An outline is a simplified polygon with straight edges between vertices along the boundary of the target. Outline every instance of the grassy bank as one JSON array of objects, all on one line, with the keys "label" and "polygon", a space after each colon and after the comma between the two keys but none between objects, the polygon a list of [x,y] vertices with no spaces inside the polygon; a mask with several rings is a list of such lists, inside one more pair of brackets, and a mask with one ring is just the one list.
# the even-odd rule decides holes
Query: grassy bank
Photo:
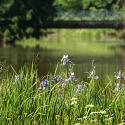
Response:
[{"label": "grassy bank", "polygon": [[7,73],[1,81],[0,88],[0,125],[20,125],[24,124],[37,125],[39,124],[44,125],[98,125],[96,124],[103,125],[113,125],[124,124],[125,114],[124,116],[125,108],[124,102],[125,100],[125,95],[124,86],[123,82],[124,76],[121,71],[115,74],[115,77],[108,79],[106,83],[101,83],[95,68],[94,64],[92,64],[91,70],[86,73],[86,80],[80,78],[73,73],[73,66],[74,66],[70,60],[67,56],[63,56],[61,64],[58,64],[54,74],[49,73],[48,75],[40,79],[37,74],[37,70],[33,64],[30,68],[26,67],[21,68],[20,72],[16,73],[13,68],[13,74],[8,75]]},{"label": "grassy bank", "polygon": [[120,44],[120,41],[114,37],[106,34],[113,34],[114,32],[114,30],[109,30],[105,29],[105,30],[100,29],[88,30],[74,30],[68,29],[70,30],[61,29],[63,30],[50,30],[50,34],[46,37],[37,40],[33,38],[27,39],[23,39],[22,41],[18,41],[16,45],[20,45],[25,48],[26,47],[33,47],[38,46],[44,49],[57,50],[61,51],[65,53],[74,54],[91,55],[97,55],[95,56],[104,55],[112,55],[113,53],[112,48]]}]

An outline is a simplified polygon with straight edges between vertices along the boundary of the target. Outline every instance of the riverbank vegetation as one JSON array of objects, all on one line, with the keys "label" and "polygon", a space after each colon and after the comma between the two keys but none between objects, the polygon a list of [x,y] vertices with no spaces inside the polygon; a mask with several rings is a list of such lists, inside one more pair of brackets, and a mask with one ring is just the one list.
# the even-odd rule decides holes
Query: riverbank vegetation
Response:
[{"label": "riverbank vegetation", "polygon": [[[121,51],[121,46],[124,47],[125,34],[124,29],[115,30],[113,29],[56,29],[46,29],[42,27],[47,21],[64,20],[108,20],[124,20],[123,15],[123,7],[125,0],[50,0],[2,0],[0,3],[0,45],[2,46],[0,49],[1,54],[0,59],[4,63],[0,62],[0,125],[121,125],[125,124],[125,69],[120,69],[124,64],[125,60],[124,50]],[[59,60],[60,55],[69,53],[74,61],[71,60],[68,55],[65,55]],[[57,65],[55,69],[55,61],[57,61]],[[35,56],[33,64],[31,61]],[[92,60],[92,64],[89,65],[90,60]],[[98,59],[96,65],[95,66],[96,59]]]},{"label": "riverbank vegetation", "polygon": [[[69,0],[71,1],[65,0],[36,0],[25,0],[27,1],[21,0],[23,1],[15,0],[4,0],[0,2],[0,43],[3,44],[8,44],[6,43],[14,44],[16,40],[21,40],[25,37],[27,38],[31,37],[38,38],[45,35],[46,33],[45,34],[46,29],[43,29],[42,26],[45,22],[50,21],[63,19],[64,20],[68,20],[72,19],[79,20],[83,19],[80,17],[85,17],[84,20],[107,19],[112,20],[112,19],[116,20],[121,18],[120,10],[121,11],[122,11],[124,0],[112,0],[106,1],[100,0],[96,1],[80,0]],[[69,14],[66,13],[70,12],[69,13]],[[75,15],[72,14],[76,13],[75,14]]]},{"label": "riverbank vegetation", "polygon": [[73,9],[71,8],[80,9],[87,9],[85,10],[92,8],[90,7],[95,7],[95,9],[100,9],[104,8],[108,10],[111,10],[113,7],[114,9],[123,7],[125,1],[123,0],[124,1],[118,0],[110,0],[106,1],[100,0],[95,0],[91,1],[85,0],[78,0],[80,1],[74,0],[69,0],[71,1],[67,0],[55,0],[55,4],[60,6],[61,8],[68,9]]},{"label": "riverbank vegetation", "polygon": [[125,123],[124,121],[125,117],[124,115],[125,107],[124,103],[125,99],[124,82],[124,71],[120,70],[118,72],[112,73],[114,77],[106,79],[106,82],[102,82],[100,77],[96,71],[96,67],[93,61],[90,71],[84,73],[86,78],[87,79],[80,79],[74,72],[74,65],[72,61],[68,56],[69,55],[64,55],[62,59],[58,63],[54,73],[53,74],[49,73],[46,77],[39,78],[37,74],[37,70],[34,64],[29,68],[25,66],[21,68],[18,73],[11,67],[9,68],[13,71],[12,75],[5,72],[5,74],[1,80],[0,89],[0,124],[3,125],[9,124],[10,125],[32,124],[37,125],[37,124],[52,125],[95,125],[99,124],[112,125],[120,125]]},{"label": "riverbank vegetation", "polygon": [[33,38],[28,39],[26,38],[21,41],[19,41],[15,44],[18,46],[20,46],[24,48],[29,47],[29,48],[38,47],[45,50],[52,50],[57,52],[58,51],[75,55],[89,55],[100,56],[107,55],[109,56],[113,54],[114,52],[114,48],[115,50],[117,46],[117,53],[120,50],[118,46],[125,44],[116,37],[114,37],[115,32],[116,34],[115,30],[109,29],[111,30],[103,29],[93,29],[89,30],[85,29],[84,30],[74,29],[75,30],[69,29],[62,29],[60,30],[51,30],[47,32],[51,32],[46,36],[48,37],[43,37],[38,40]]}]

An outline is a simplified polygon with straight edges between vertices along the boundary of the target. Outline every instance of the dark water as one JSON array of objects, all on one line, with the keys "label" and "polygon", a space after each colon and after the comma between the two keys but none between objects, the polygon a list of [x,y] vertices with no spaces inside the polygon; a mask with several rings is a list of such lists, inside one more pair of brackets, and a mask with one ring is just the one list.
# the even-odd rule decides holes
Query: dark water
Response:
[{"label": "dark water", "polygon": [[[36,60],[36,64],[38,68],[38,72],[40,77],[44,76],[45,75],[49,72],[51,72],[53,73],[56,66],[57,62],[60,62],[61,59],[64,54],[63,52],[58,51],[46,50],[42,50],[38,48],[31,49],[27,48],[26,49],[17,47],[11,47],[9,48],[0,48],[0,61],[6,61],[7,66],[8,65],[12,65],[17,72],[20,68],[22,66],[25,64],[26,64],[30,67],[31,62],[34,60]],[[82,77],[86,76],[84,72],[89,71],[91,68],[91,61],[94,60],[95,60],[96,70],[100,77],[102,78],[106,76],[113,75],[115,71],[117,71],[124,68],[125,66],[125,58],[124,49],[122,55],[120,55],[114,52],[114,55],[112,56],[100,56],[96,57],[83,55],[79,56],[69,55],[69,57],[75,65],[74,70],[76,75]]]}]

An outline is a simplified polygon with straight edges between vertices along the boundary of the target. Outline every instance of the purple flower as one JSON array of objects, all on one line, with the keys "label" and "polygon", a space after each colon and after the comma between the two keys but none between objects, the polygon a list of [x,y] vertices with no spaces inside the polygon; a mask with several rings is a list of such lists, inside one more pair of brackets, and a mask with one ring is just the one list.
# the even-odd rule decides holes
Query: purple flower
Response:
[{"label": "purple flower", "polygon": [[68,57],[68,55],[64,55],[62,59],[61,58],[62,65],[66,65],[71,63],[71,62]]},{"label": "purple flower", "polygon": [[53,80],[60,83],[62,82],[62,80],[61,76],[58,75],[54,77]]},{"label": "purple flower", "polygon": [[70,72],[70,75],[68,79],[70,80],[68,81],[74,81],[75,80],[75,76],[73,71],[71,74]]},{"label": "purple flower", "polygon": [[49,82],[46,78],[45,80],[41,81],[39,86],[39,90],[43,89],[44,90],[49,86]]}]

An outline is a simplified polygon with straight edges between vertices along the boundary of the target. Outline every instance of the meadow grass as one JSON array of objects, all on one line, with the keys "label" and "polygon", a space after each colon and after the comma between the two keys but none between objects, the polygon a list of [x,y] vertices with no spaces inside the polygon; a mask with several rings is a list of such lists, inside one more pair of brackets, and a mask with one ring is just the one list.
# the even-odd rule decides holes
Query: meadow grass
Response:
[{"label": "meadow grass", "polygon": [[95,65],[92,63],[91,71],[87,72],[86,74],[87,80],[81,79],[73,73],[74,64],[70,60],[66,54],[62,59],[61,63],[58,63],[56,68],[54,74],[49,73],[45,77],[39,78],[37,72],[37,70],[34,63],[31,67],[23,66],[18,73],[11,67],[13,69],[13,73],[11,74],[6,73],[1,80],[0,89],[0,125],[119,125],[123,125],[125,118],[125,108],[124,101],[125,103],[124,77],[124,72],[118,71],[113,79],[109,79],[106,83],[101,83],[100,79],[96,73]]}]

